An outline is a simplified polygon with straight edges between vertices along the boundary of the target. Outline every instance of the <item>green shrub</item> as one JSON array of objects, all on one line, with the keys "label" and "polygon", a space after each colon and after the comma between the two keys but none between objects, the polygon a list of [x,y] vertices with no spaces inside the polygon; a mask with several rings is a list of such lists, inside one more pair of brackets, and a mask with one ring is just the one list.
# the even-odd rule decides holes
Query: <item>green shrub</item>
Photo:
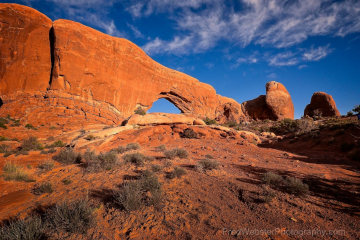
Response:
[{"label": "green shrub", "polygon": [[21,125],[20,122],[20,120],[13,120],[13,123],[9,126],[13,127],[17,127]]},{"label": "green shrub", "polygon": [[91,141],[97,138],[93,135],[89,135],[85,137],[86,140]]},{"label": "green shrub", "polygon": [[66,144],[59,140],[60,141],[57,141],[51,144],[52,145],[47,145],[46,148],[54,148],[65,147]]},{"label": "green shrub", "polygon": [[61,181],[65,184],[63,185],[68,185],[72,183],[72,180],[68,179],[64,179]]},{"label": "green shrub", "polygon": [[121,189],[113,191],[113,195],[115,203],[116,203],[122,208],[127,211],[134,211],[138,210],[143,206],[142,197],[142,191],[140,183],[136,181],[131,181],[124,183]]},{"label": "green shrub", "polygon": [[146,115],[146,111],[144,110],[140,107],[138,107],[134,112],[135,114],[142,115],[142,116]]},{"label": "green shrub", "polygon": [[227,123],[227,126],[230,127],[234,127],[238,125],[237,122],[233,121],[231,121]]},{"label": "green shrub", "polygon": [[80,163],[80,162],[82,158],[81,154],[76,152],[71,148],[66,148],[62,150],[61,150],[57,155],[53,156],[53,160],[57,161],[64,164],[69,164]]},{"label": "green shrub", "polygon": [[0,141],[10,141],[10,139],[6,137],[2,136],[0,136]]},{"label": "green shrub", "polygon": [[52,193],[53,191],[52,184],[49,182],[45,182],[47,183],[43,183],[39,185],[34,188],[34,194],[39,195],[46,193]]},{"label": "green shrub", "polygon": [[42,170],[48,171],[52,170],[55,165],[56,164],[52,161],[51,160],[47,161],[39,165],[38,167]]},{"label": "green shrub", "polygon": [[152,164],[154,165],[151,165],[151,170],[154,172],[160,172],[162,170],[162,166],[156,164]]},{"label": "green shrub", "polygon": [[217,124],[217,123],[215,119],[211,119],[207,117],[204,119],[204,121],[206,124],[207,125],[213,125]]},{"label": "green shrub", "polygon": [[208,158],[201,160],[198,162],[198,166],[197,166],[199,170],[211,170],[219,168],[219,162],[217,160],[213,160]]},{"label": "green shrub", "polygon": [[14,153],[10,152],[6,152],[4,155],[4,157],[7,157],[12,155]]},{"label": "green shrub", "polygon": [[162,145],[160,145],[154,149],[156,149],[156,151],[161,152],[162,152],[166,151],[166,147],[163,143]]},{"label": "green shrub", "polygon": [[30,129],[36,130],[36,129],[33,125],[29,124],[27,124],[26,123],[25,128]]},{"label": "green shrub", "polygon": [[113,151],[117,153],[117,154],[121,154],[126,152],[127,151],[126,147],[120,146],[116,147],[118,148],[114,148],[110,151]]},{"label": "green shrub", "polygon": [[86,162],[86,170],[89,172],[96,172],[102,170],[109,170],[116,166],[118,162],[118,158],[115,151],[110,151],[106,153],[101,153],[98,155],[93,151],[89,149],[87,149],[83,156]]},{"label": "green shrub", "polygon": [[288,192],[289,192],[296,195],[304,195],[308,193],[309,191],[309,186],[306,184],[305,184],[299,179],[291,177],[286,177],[286,179],[284,181],[284,185]]},{"label": "green shrub", "polygon": [[21,148],[21,151],[29,151],[33,150],[37,151],[37,150],[39,151],[44,149],[44,146],[40,143],[38,141],[36,137],[35,137],[32,136],[27,139],[22,140],[20,148]]},{"label": "green shrub", "polygon": [[210,154],[206,154],[205,157],[205,158],[210,159],[214,159],[214,156]]},{"label": "green shrub", "polygon": [[348,117],[353,116],[355,114],[351,111],[348,111],[347,114]]},{"label": "green shrub", "polygon": [[29,177],[28,174],[23,171],[22,168],[14,163],[6,163],[3,169],[3,176],[6,181],[13,181],[11,180],[18,181],[29,181]]},{"label": "green shrub", "polygon": [[175,167],[173,171],[168,175],[168,178],[172,179],[176,178],[180,178],[184,175],[186,175],[186,170],[183,168],[179,167]]},{"label": "green shrub", "polygon": [[179,148],[173,148],[175,149],[165,151],[164,154],[166,158],[173,159],[177,157],[182,159],[187,158],[189,154],[188,153],[185,149]]},{"label": "green shrub", "polygon": [[271,172],[268,172],[264,173],[262,177],[262,181],[269,185],[276,185],[280,184],[283,180],[283,178],[279,175],[275,173]]},{"label": "green shrub", "polygon": [[133,153],[131,154],[127,154],[123,156],[123,160],[127,163],[132,163],[137,166],[143,166],[144,164],[144,162],[146,158],[143,154],[139,153]]},{"label": "green shrub", "polygon": [[140,183],[142,190],[147,191],[153,192],[156,191],[161,188],[161,185],[156,174],[155,174],[149,170],[146,170],[141,174],[140,179]]},{"label": "green shrub", "polygon": [[132,150],[137,150],[141,148],[140,144],[138,143],[130,143],[126,145],[126,149],[127,151]]},{"label": "green shrub", "polygon": [[40,217],[34,216],[36,217],[30,217],[24,220],[13,221],[8,224],[1,227],[0,228],[0,239],[9,240],[33,240],[46,239],[46,224],[42,221]]},{"label": "green shrub", "polygon": [[340,146],[341,151],[343,152],[347,152],[351,150],[354,146],[354,143],[349,143],[343,142]]},{"label": "green shrub", "polygon": [[83,200],[78,200],[69,202],[65,200],[65,201],[57,204],[52,208],[47,211],[46,217],[52,228],[58,230],[63,230],[67,232],[76,233],[86,233],[88,229],[89,229],[94,225],[95,221],[95,216],[93,213],[93,209],[90,207],[87,199]]},{"label": "green shrub", "polygon": [[191,128],[187,128],[179,135],[183,138],[196,139],[198,138],[198,134],[192,129]]},{"label": "green shrub", "polygon": [[0,146],[0,153],[7,153],[9,149],[9,146],[4,144],[3,144],[1,145]]},{"label": "green shrub", "polygon": [[263,202],[268,203],[272,202],[276,197],[276,193],[272,189],[265,187],[261,188],[263,189],[262,196],[263,194]]}]

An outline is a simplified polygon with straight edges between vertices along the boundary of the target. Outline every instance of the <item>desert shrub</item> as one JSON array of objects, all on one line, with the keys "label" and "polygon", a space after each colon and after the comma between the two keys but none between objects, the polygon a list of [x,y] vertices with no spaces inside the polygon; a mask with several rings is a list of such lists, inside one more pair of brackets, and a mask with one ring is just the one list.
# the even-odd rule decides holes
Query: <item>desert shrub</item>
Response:
[{"label": "desert shrub", "polygon": [[50,160],[48,161],[47,161],[43,163],[38,166],[41,170],[50,171],[55,165],[56,164],[52,161]]},{"label": "desert shrub", "polygon": [[66,185],[68,185],[72,183],[72,180],[68,179],[63,179],[62,182]]},{"label": "desert shrub", "polygon": [[134,112],[135,114],[142,115],[142,116],[146,115],[146,111],[144,110],[140,107],[138,107]]},{"label": "desert shrub", "polygon": [[52,208],[48,210],[46,214],[46,218],[50,224],[53,229],[59,230],[63,230],[67,232],[76,233],[86,233],[88,229],[89,229],[94,225],[95,221],[95,216],[93,213],[93,209],[90,207],[87,199],[83,200],[67,201],[66,200],[62,202],[57,204]]},{"label": "desert shrub", "polygon": [[7,129],[7,126],[4,124],[8,124],[10,122],[8,120],[4,118],[0,118],[0,128]]},{"label": "desert shrub", "polygon": [[217,123],[215,119],[211,119],[207,117],[204,119],[203,120],[206,124],[207,125],[213,125],[217,124]]},{"label": "desert shrub", "polygon": [[154,172],[160,172],[162,170],[162,166],[156,164],[152,164],[154,165],[151,165],[151,170]]},{"label": "desert shrub", "polygon": [[279,123],[288,130],[291,131],[295,131],[297,127],[297,125],[296,121],[288,118],[286,118]]},{"label": "desert shrub", "polygon": [[348,111],[347,114],[348,117],[353,116],[355,114],[351,111]]},{"label": "desert shrub", "polygon": [[199,137],[196,135],[198,135],[194,130],[190,128],[187,128],[179,135],[183,138],[195,139]]},{"label": "desert shrub", "polygon": [[40,217],[34,216],[28,218],[24,220],[13,221],[11,222],[7,225],[0,227],[0,239],[9,240],[34,240],[45,239],[46,237],[46,226]]},{"label": "desert shrub", "polygon": [[137,166],[141,166],[144,165],[144,162],[146,158],[143,154],[139,153],[133,153],[131,154],[127,154],[123,156],[123,160],[127,163],[132,163]]},{"label": "desert shrub", "polygon": [[179,167],[175,167],[173,171],[168,175],[168,178],[172,179],[176,178],[180,178],[184,175],[186,175],[186,170],[183,168]]},{"label": "desert shrub", "polygon": [[16,127],[17,127],[21,125],[20,122],[20,120],[13,120],[13,123],[9,126]]},{"label": "desert shrub", "polygon": [[238,125],[237,122],[233,121],[231,121],[227,123],[227,126],[230,127],[234,127]]},{"label": "desert shrub", "polygon": [[159,210],[163,209],[164,205],[164,201],[163,192],[161,188],[154,191],[150,192],[151,196],[148,202],[149,205],[153,205],[155,209],[159,211]]},{"label": "desert shrub", "polygon": [[21,166],[19,166],[14,163],[6,163],[3,169],[3,176],[6,181],[13,181],[11,180],[18,181],[29,181],[29,177],[28,174],[23,171]]},{"label": "desert shrub", "polygon": [[161,188],[161,185],[156,174],[155,174],[149,170],[146,170],[141,174],[140,179],[140,183],[142,190],[152,192],[157,190]]},{"label": "desert shrub", "polygon": [[143,206],[142,197],[142,191],[140,183],[136,181],[131,181],[124,183],[121,189],[113,191],[113,195],[115,203],[116,203],[122,208],[127,211],[135,211],[139,209]]},{"label": "desert shrub", "polygon": [[47,145],[46,148],[52,148],[65,147],[66,144],[59,140],[60,141],[57,141],[51,144],[52,145]]},{"label": "desert shrub", "polygon": [[25,128],[30,129],[36,130],[36,128],[31,124],[27,124],[26,123]]},{"label": "desert shrub", "polygon": [[85,138],[86,140],[91,141],[97,138],[93,135],[87,135]]},{"label": "desert shrub", "polygon": [[307,194],[309,190],[309,186],[306,184],[305,184],[299,179],[291,177],[286,177],[286,178],[283,183],[288,192],[289,192],[296,195],[303,195]]},{"label": "desert shrub", "polygon": [[272,202],[275,197],[276,199],[276,192],[271,189],[267,187],[263,187],[262,190],[263,202],[268,203]]},{"label": "desert shrub", "polygon": [[111,149],[111,151],[113,151],[117,153],[117,154],[121,154],[126,152],[127,151],[125,147],[123,146],[119,146],[116,148]]},{"label": "desert shrub", "polygon": [[45,149],[44,148],[44,146],[40,143],[38,141],[36,137],[32,137],[32,136],[27,139],[22,140],[20,148],[21,148],[21,151],[41,150]]},{"label": "desert shrub", "polygon": [[52,136],[49,136],[47,139],[47,141],[54,141],[56,139]]},{"label": "desert shrub", "polygon": [[0,136],[0,141],[9,141],[10,139],[6,137],[2,136]]},{"label": "desert shrub", "polygon": [[86,162],[86,170],[89,172],[94,172],[102,170],[109,170],[116,166],[118,162],[118,158],[115,151],[110,151],[106,153],[101,153],[98,155],[93,151],[89,149],[87,149],[83,156]]},{"label": "desert shrub", "polygon": [[45,154],[44,155],[55,153],[57,150],[53,148],[48,149],[50,150],[43,150],[39,153],[41,154]]},{"label": "desert shrub", "polygon": [[355,105],[353,110],[352,111],[356,114],[360,114],[360,104],[356,105]]},{"label": "desert shrub", "polygon": [[138,143],[130,143],[126,145],[126,149],[127,151],[132,150],[137,150],[141,148],[140,144]]},{"label": "desert shrub", "polygon": [[204,159],[199,161],[197,166],[199,170],[210,170],[217,169],[219,166],[219,162],[217,160],[213,159],[206,158]]},{"label": "desert shrub", "polygon": [[62,150],[57,154],[58,155],[53,156],[53,160],[57,161],[64,164],[69,164],[80,163],[80,162],[82,158],[81,153],[76,152],[71,148],[66,148]]},{"label": "desert shrub", "polygon": [[214,159],[214,156],[210,154],[206,154],[205,157],[207,159]]},{"label": "desert shrub", "polygon": [[314,120],[306,119],[299,119],[301,120],[296,120],[297,122],[296,126],[296,130],[294,130],[298,133],[307,133],[317,128],[317,125],[312,121]]},{"label": "desert shrub", "polygon": [[166,158],[173,159],[176,157],[183,159],[188,157],[189,154],[188,153],[185,149],[179,148],[173,148],[175,149],[165,151],[164,154]]},{"label": "desert shrub", "polygon": [[49,182],[45,182],[47,183],[43,183],[35,187],[33,191],[35,193],[33,194],[40,195],[46,193],[51,193],[53,192],[53,188],[51,183]]},{"label": "desert shrub", "polygon": [[7,153],[9,149],[9,146],[4,144],[3,144],[1,145],[0,146],[0,153]]},{"label": "desert shrub", "polygon": [[162,152],[166,151],[166,147],[163,143],[162,145],[160,145],[154,149],[156,149],[156,151],[161,152]]},{"label": "desert shrub", "polygon": [[10,152],[6,152],[3,157],[7,157],[12,155],[14,153]]},{"label": "desert shrub", "polygon": [[348,154],[348,155],[351,160],[360,161],[360,149],[357,149],[353,151]]},{"label": "desert shrub", "polygon": [[262,181],[269,185],[277,185],[281,184],[281,183],[283,180],[283,178],[279,175],[275,173],[271,172],[267,172],[265,173],[264,173],[262,177]]}]

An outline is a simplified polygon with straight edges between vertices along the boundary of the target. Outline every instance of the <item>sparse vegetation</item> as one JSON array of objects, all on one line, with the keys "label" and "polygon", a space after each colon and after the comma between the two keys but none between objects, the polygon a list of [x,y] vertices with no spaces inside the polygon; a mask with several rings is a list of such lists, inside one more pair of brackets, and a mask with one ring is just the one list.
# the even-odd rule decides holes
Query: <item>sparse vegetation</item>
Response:
[{"label": "sparse vegetation", "polygon": [[123,160],[127,163],[131,163],[137,166],[143,166],[146,158],[147,157],[140,153],[133,153],[131,154],[127,154],[123,156]]},{"label": "sparse vegetation", "polygon": [[39,153],[41,154],[45,154],[44,155],[55,153],[57,150],[53,148],[48,149],[50,150],[43,150]]},{"label": "sparse vegetation", "polygon": [[2,136],[0,136],[0,141],[10,141],[10,139],[6,137]]},{"label": "sparse vegetation", "polygon": [[65,184],[63,185],[68,185],[72,183],[72,180],[68,179],[64,179],[61,181]]},{"label": "sparse vegetation", "polygon": [[125,183],[124,183],[121,189],[119,190],[115,190],[113,193],[114,201],[122,208],[127,211],[134,211],[138,210],[143,206],[142,197],[141,184],[137,181],[130,181]]},{"label": "sparse vegetation", "polygon": [[267,187],[263,187],[262,190],[263,202],[268,203],[272,202],[276,197],[276,192],[271,189]]},{"label": "sparse vegetation", "polygon": [[204,159],[199,161],[197,165],[197,168],[202,171],[203,170],[211,170],[219,168],[219,162],[217,160],[208,158],[206,158]]},{"label": "sparse vegetation", "polygon": [[97,138],[93,135],[87,135],[85,138],[86,140],[91,141]]},{"label": "sparse vegetation", "polygon": [[82,158],[81,154],[76,152],[71,148],[68,148],[61,150],[57,155],[53,156],[53,158],[54,160],[64,164],[69,164],[80,163],[80,162]]},{"label": "sparse vegetation", "polygon": [[67,232],[76,233],[86,233],[88,229],[89,229],[94,225],[95,221],[95,216],[93,213],[93,208],[89,207],[88,199],[83,200],[69,201],[66,200],[62,202],[57,204],[52,208],[48,210],[46,216],[47,220],[53,229],[59,230],[63,230]]},{"label": "sparse vegetation", "polygon": [[289,192],[296,195],[303,195],[307,194],[309,190],[309,186],[306,184],[305,184],[299,179],[291,177],[286,177],[286,178],[283,183],[284,183],[284,186],[287,190]]},{"label": "sparse vegetation", "polygon": [[55,163],[53,161],[49,160],[43,163],[38,166],[41,170],[48,171],[52,170],[55,165]]},{"label": "sparse vegetation", "polygon": [[141,174],[140,179],[140,184],[143,191],[147,191],[152,192],[156,191],[161,188],[161,185],[156,174],[149,170],[146,170]]},{"label": "sparse vegetation", "polygon": [[263,174],[262,181],[269,185],[276,185],[280,184],[283,180],[283,178],[279,175],[275,173],[271,172],[265,172],[267,173]]},{"label": "sparse vegetation", "polygon": [[27,173],[23,171],[22,167],[10,162],[11,163],[6,163],[3,169],[3,176],[6,181],[29,181],[29,177]]},{"label": "sparse vegetation", "polygon": [[40,217],[36,216],[32,216],[24,220],[12,221],[7,225],[0,227],[0,239],[9,240],[34,240],[45,239],[46,237],[46,226]]},{"label": "sparse vegetation", "polygon": [[179,148],[173,148],[175,149],[165,151],[164,154],[166,158],[173,159],[177,157],[181,159],[187,158],[189,154],[188,153],[185,149]]},{"label": "sparse vegetation", "polygon": [[126,145],[126,150],[128,151],[133,150],[137,150],[141,148],[140,144],[138,143],[130,143]]},{"label": "sparse vegetation", "polygon": [[51,193],[53,192],[53,188],[51,183],[49,182],[45,182],[47,183],[43,183],[39,185],[34,188],[34,194],[39,195],[46,193]]},{"label": "sparse vegetation", "polygon": [[110,170],[118,164],[118,158],[115,152],[114,151],[110,151],[106,153],[101,153],[97,156],[95,152],[88,149],[84,154],[84,158],[86,162],[86,170],[89,172],[96,172],[102,170]]},{"label": "sparse vegetation", "polygon": [[160,172],[162,170],[162,166],[156,164],[152,164],[154,165],[151,165],[151,170],[154,172]]},{"label": "sparse vegetation", "polygon": [[198,138],[198,134],[192,129],[191,128],[187,128],[179,135],[183,138],[196,139]]},{"label": "sparse vegetation", "polygon": [[9,146],[4,144],[3,144],[1,145],[0,146],[0,153],[7,153],[9,148]]},{"label": "sparse vegetation", "polygon": [[31,124],[27,124],[26,123],[25,128],[34,130],[38,130]]},{"label": "sparse vegetation", "polygon": [[138,107],[134,112],[135,114],[142,115],[142,116],[146,115],[146,111],[140,107]]},{"label": "sparse vegetation", "polygon": [[206,124],[207,125],[216,125],[217,123],[218,122],[214,119],[211,119],[207,117],[204,119],[203,120]]},{"label": "sparse vegetation", "polygon": [[214,159],[214,156],[210,154],[206,154],[205,157],[207,159]]},{"label": "sparse vegetation", "polygon": [[59,140],[60,141],[57,141],[53,143],[50,145],[46,145],[45,148],[56,148],[65,147],[66,144]]},{"label": "sparse vegetation", "polygon": [[0,128],[7,129],[7,126],[4,124],[8,124],[10,122],[8,120],[4,118],[0,118]]},{"label": "sparse vegetation", "polygon": [[156,149],[156,151],[161,152],[165,152],[166,151],[166,147],[163,143],[162,145],[160,145],[154,149]]},{"label": "sparse vegetation", "polygon": [[186,175],[186,170],[183,168],[179,167],[175,167],[173,171],[168,175],[168,178],[172,179],[176,178],[180,178],[184,175]]}]

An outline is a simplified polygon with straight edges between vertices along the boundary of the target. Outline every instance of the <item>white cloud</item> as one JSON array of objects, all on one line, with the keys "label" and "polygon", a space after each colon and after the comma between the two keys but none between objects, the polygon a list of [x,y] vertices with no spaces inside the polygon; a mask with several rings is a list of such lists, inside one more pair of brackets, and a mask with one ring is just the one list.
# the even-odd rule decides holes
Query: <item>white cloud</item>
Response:
[{"label": "white cloud", "polygon": [[[256,44],[269,47],[282,48],[286,48],[300,43],[313,36],[344,36],[350,33],[356,32],[360,32],[360,1],[356,0],[345,0],[341,1],[329,0],[303,0],[299,1],[273,0],[240,0],[241,7],[236,9],[230,4],[225,5],[222,1],[212,0],[186,0],[182,1],[162,0],[151,0],[147,2],[143,2],[142,17],[161,12],[167,12],[171,13],[171,20],[174,20],[176,24],[175,30],[179,30],[175,34],[181,38],[191,37],[190,45],[193,52],[201,52],[209,49],[217,45],[220,41],[224,40],[236,45],[244,47],[250,44]],[[296,61],[293,59],[287,63],[293,65]],[[167,52],[159,50],[158,53]],[[179,9],[175,13],[173,9]]]},{"label": "white cloud", "polygon": [[278,78],[278,77],[275,73],[271,73],[271,74],[267,76],[267,78],[274,79]]},{"label": "white cloud", "polygon": [[135,37],[138,38],[145,38],[145,36],[134,26],[128,23],[127,22],[128,27],[132,30]]},{"label": "white cloud", "polygon": [[189,53],[189,45],[190,47],[192,37],[191,36],[187,36],[183,38],[176,36],[173,40],[169,41],[164,41],[157,38],[149,42],[141,48],[149,55],[160,53],[165,53],[180,54],[180,55]]},{"label": "white cloud", "polygon": [[270,66],[291,66],[295,65],[299,63],[299,60],[297,56],[296,58],[296,54],[289,51],[288,52],[276,54],[276,55],[270,57],[268,60]]},{"label": "white cloud", "polygon": [[301,71],[301,69],[309,67],[306,65],[301,65],[297,68],[300,69]]},{"label": "white cloud", "polygon": [[330,45],[329,43],[328,45],[321,47],[316,48],[314,49],[312,45],[311,49],[303,53],[303,59],[307,61],[318,61],[323,58],[324,58],[333,51],[333,49],[329,49]]}]

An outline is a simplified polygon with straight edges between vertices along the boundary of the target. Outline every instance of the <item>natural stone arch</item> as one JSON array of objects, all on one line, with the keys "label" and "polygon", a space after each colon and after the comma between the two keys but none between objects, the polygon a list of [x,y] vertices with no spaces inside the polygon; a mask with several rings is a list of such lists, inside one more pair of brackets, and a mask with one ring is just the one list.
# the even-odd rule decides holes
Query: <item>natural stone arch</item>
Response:
[{"label": "natural stone arch", "polygon": [[0,99],[0,109],[3,105],[3,102],[1,96]]},{"label": "natural stone arch", "polygon": [[193,108],[191,105],[191,101],[186,98],[179,93],[177,93],[173,91],[168,91],[170,92],[161,92],[158,96],[157,94],[157,98],[152,104],[156,101],[160,99],[165,99],[172,103],[173,105],[179,109],[182,114],[190,114],[193,112]]}]

